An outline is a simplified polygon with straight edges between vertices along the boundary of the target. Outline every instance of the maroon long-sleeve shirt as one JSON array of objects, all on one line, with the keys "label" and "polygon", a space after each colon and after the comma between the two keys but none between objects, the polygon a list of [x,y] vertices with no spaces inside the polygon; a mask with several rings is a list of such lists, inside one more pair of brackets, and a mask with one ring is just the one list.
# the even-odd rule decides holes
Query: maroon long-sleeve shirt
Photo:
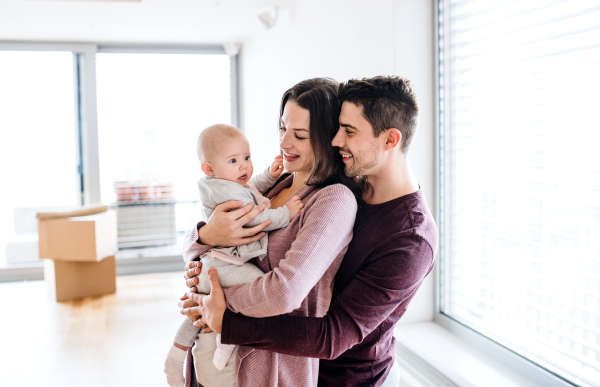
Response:
[{"label": "maroon long-sleeve shirt", "polygon": [[378,386],[384,382],[394,361],[395,351],[394,326],[405,312],[408,305],[425,277],[432,269],[437,248],[437,228],[421,190],[376,206],[360,201],[354,228],[354,236],[334,281],[333,301],[327,314],[322,318],[311,317],[283,316],[255,319],[227,310],[224,315],[221,342],[227,344],[244,345],[286,354],[320,358],[319,386]]}]

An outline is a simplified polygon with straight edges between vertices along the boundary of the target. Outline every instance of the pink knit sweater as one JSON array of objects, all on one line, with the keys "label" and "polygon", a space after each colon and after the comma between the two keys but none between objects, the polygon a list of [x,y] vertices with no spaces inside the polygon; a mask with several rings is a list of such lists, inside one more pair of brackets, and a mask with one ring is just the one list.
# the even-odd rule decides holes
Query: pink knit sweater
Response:
[{"label": "pink knit sweater", "polygon": [[[357,208],[356,200],[350,190],[342,185],[336,184],[319,189],[306,185],[296,192],[305,205],[301,213],[291,221],[288,227],[270,232],[267,255],[263,261],[254,260],[255,264],[267,274],[251,283],[224,290],[230,310],[252,317],[265,317],[283,314],[317,317],[325,315],[329,307],[332,295],[333,280],[350,241]],[[238,386],[317,386],[319,359],[298,357],[240,346],[238,353]],[[184,260],[188,262],[197,259],[212,247],[197,243],[198,234],[195,228],[184,243]],[[270,199],[292,183],[294,177],[290,176],[275,186],[266,196]]]}]

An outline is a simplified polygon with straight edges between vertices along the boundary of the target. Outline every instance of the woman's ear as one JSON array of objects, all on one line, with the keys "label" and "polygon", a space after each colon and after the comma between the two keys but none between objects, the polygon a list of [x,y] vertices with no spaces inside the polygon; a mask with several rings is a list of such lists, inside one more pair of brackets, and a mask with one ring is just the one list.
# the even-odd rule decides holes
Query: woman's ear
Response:
[{"label": "woman's ear", "polygon": [[391,128],[386,130],[385,135],[385,150],[395,148],[401,144],[402,139],[402,135],[400,131],[395,128]]},{"label": "woman's ear", "polygon": [[204,162],[201,164],[201,168],[204,173],[208,176],[214,176],[214,172],[208,162]]}]

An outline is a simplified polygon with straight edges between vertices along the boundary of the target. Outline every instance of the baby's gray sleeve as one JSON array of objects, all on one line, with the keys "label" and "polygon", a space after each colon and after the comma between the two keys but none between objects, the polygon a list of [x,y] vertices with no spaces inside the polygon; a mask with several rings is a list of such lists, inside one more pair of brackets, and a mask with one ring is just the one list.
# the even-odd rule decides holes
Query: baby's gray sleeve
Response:
[{"label": "baby's gray sleeve", "polygon": [[[202,187],[210,192],[211,200],[217,205],[232,200],[237,200],[242,201],[244,206],[250,203],[256,204],[250,190],[239,185],[240,184],[218,179],[213,179],[205,181],[209,187]],[[270,220],[273,222],[263,231],[270,231],[285,227],[289,224],[289,210],[286,205],[276,209],[266,209],[262,212],[253,220],[245,224],[246,227],[251,227],[259,224],[266,220]]]},{"label": "baby's gray sleeve", "polygon": [[270,167],[262,172],[254,176],[249,181],[256,187],[259,192],[263,194],[273,186],[277,180],[277,178],[272,177],[269,172]]},{"label": "baby's gray sleeve", "polygon": [[244,225],[246,227],[252,227],[257,225],[261,223],[266,220],[270,220],[273,222],[267,227],[262,231],[272,231],[281,228],[286,227],[290,222],[290,216],[288,207],[285,205],[276,209],[266,209],[262,212],[255,218]]},{"label": "baby's gray sleeve", "polygon": [[252,195],[249,190],[236,183],[218,179],[204,180],[204,185],[200,186],[201,192],[201,198],[210,198],[208,201],[216,207],[218,205],[231,200],[243,201],[243,206],[249,203],[255,203]]}]

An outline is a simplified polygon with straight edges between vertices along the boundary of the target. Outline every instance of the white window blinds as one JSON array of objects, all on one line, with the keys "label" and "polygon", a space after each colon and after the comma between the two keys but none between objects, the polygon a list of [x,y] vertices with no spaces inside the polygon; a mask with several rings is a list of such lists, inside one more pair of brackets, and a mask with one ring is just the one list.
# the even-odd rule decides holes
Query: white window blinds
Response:
[{"label": "white window blinds", "polygon": [[576,385],[600,386],[600,1],[542,1],[524,0],[440,1],[440,214],[442,237],[441,312],[485,335]]}]

